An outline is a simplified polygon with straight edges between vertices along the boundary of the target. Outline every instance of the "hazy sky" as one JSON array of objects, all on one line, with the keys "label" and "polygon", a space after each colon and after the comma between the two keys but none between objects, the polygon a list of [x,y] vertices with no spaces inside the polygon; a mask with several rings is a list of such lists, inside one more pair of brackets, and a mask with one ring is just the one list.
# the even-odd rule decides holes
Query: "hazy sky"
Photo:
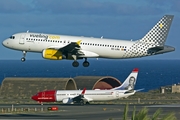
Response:
[{"label": "hazy sky", "polygon": [[[48,33],[59,34],[71,35],[95,37],[99,37],[104,36],[104,38],[109,38],[129,40],[133,39],[134,40],[142,38],[154,25],[161,17],[167,14],[175,15],[166,43],[167,45],[174,46],[177,51],[173,52],[160,55],[143,58],[140,59],[180,59],[180,1],[178,0],[112,0],[0,0],[0,38],[1,42],[10,36],[15,33],[21,32],[25,32],[28,30],[32,32]],[[22,52],[8,49],[0,45],[0,59],[20,59],[22,56]],[[41,54],[37,53],[27,53],[27,59],[42,59]]]}]

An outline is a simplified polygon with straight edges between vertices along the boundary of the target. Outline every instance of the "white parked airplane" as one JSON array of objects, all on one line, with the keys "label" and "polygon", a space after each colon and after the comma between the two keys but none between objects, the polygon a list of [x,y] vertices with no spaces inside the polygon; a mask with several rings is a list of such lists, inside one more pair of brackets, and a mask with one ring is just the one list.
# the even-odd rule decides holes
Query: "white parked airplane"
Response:
[{"label": "white parked airplane", "polygon": [[85,104],[83,103],[89,104],[89,102],[94,101],[100,101],[115,100],[121,98],[128,98],[126,97],[136,94],[134,93],[140,90],[134,90],[134,87],[136,83],[138,73],[138,69],[136,67],[132,72],[126,79],[121,86],[108,90],[88,90],[84,89],[82,92],[79,90],[52,90],[44,91],[40,92],[33,96],[32,95],[32,99],[41,103],[44,102],[52,102],[61,101],[65,104],[69,104],[78,103]]},{"label": "white parked airplane", "polygon": [[18,33],[13,35],[9,38],[3,41],[3,45],[8,48],[21,51],[23,52],[23,56],[20,60],[25,61],[25,57],[27,52],[37,52],[42,53],[43,58],[52,60],[56,60],[69,59],[75,61],[71,64],[75,67],[80,66],[76,60],[86,58],[82,65],[87,68],[89,65],[87,58],[103,58],[118,59],[122,59],[142,57],[148,56],[170,52],[175,50],[176,48],[165,45],[165,43],[174,15],[164,15],[160,20],[144,37],[140,39],[135,41],[119,40],[99,38],[85,37],[71,36],[59,35],[39,33],[32,33],[28,32],[22,33]]}]

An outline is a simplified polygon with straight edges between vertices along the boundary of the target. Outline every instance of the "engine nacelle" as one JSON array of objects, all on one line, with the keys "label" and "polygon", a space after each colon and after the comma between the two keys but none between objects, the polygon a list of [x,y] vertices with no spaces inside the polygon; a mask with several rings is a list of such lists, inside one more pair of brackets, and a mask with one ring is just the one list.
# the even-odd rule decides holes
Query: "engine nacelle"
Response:
[{"label": "engine nacelle", "polygon": [[43,58],[53,60],[62,60],[63,57],[62,52],[59,51],[55,49],[47,49],[43,50],[42,54]]},{"label": "engine nacelle", "polygon": [[73,102],[74,101],[70,98],[66,98],[61,101],[65,104],[72,104]]}]

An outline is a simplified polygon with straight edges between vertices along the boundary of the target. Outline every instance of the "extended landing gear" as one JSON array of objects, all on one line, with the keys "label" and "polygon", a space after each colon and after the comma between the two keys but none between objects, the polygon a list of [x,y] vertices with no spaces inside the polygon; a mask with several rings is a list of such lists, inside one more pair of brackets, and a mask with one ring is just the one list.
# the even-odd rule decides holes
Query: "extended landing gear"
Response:
[{"label": "extended landing gear", "polygon": [[26,60],[23,56],[21,59],[22,63],[23,62]]},{"label": "extended landing gear", "polygon": [[75,60],[72,64],[73,67],[78,67],[79,66],[79,62],[78,62]]},{"label": "extended landing gear", "polygon": [[[91,64],[87,61],[87,59],[86,57],[84,63],[83,61],[83,66],[86,67],[87,67]],[[79,62],[75,60],[74,61],[72,64],[73,67],[78,67],[79,66]]]},{"label": "extended landing gear", "polygon": [[83,66],[86,67],[90,66],[89,65],[89,62],[88,62],[86,57],[84,63],[83,61]]},{"label": "extended landing gear", "polygon": [[[79,62],[77,60],[77,56],[76,55],[72,55],[72,56],[74,60],[74,62],[72,64],[73,67],[78,67],[79,66]],[[84,63],[83,61],[83,66],[86,67],[87,67],[91,64],[87,61],[87,59],[86,57]]]},{"label": "extended landing gear", "polygon": [[84,106],[82,105],[84,105],[84,101],[82,100],[80,101],[80,105]]},{"label": "extended landing gear", "polygon": [[91,103],[87,102],[86,101],[86,105],[89,105]]},{"label": "extended landing gear", "polygon": [[26,51],[22,51],[23,53],[23,58],[22,56],[21,60],[23,63],[26,59],[25,58],[27,52]]},{"label": "extended landing gear", "polygon": [[89,105],[91,103],[87,102],[84,102],[84,100],[82,100],[78,103],[83,106],[84,105]]},{"label": "extended landing gear", "polygon": [[76,55],[72,55],[72,57],[74,60],[74,62],[72,64],[73,67],[78,67],[79,65],[79,63],[77,61],[77,56]]}]

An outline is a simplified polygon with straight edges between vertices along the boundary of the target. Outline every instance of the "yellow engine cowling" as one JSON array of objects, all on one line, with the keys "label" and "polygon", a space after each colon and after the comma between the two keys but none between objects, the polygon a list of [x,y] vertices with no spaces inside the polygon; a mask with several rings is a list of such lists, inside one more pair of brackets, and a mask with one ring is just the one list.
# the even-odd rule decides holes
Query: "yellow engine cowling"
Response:
[{"label": "yellow engine cowling", "polygon": [[43,50],[42,56],[44,57],[42,58],[53,60],[62,60],[62,52],[59,51],[54,49],[47,49]]}]

